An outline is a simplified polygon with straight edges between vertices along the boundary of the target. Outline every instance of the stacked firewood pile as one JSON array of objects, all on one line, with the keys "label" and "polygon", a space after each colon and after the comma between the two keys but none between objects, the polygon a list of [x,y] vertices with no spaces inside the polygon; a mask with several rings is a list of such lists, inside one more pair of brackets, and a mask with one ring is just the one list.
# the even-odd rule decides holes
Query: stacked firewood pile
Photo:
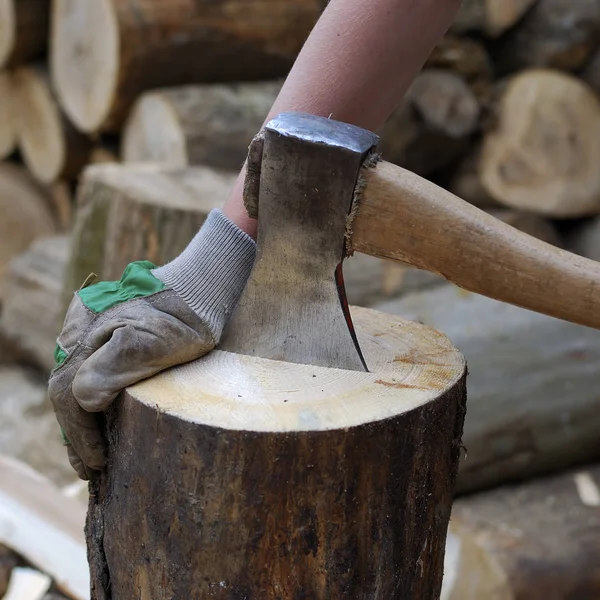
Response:
[{"label": "stacked firewood pile", "polygon": [[[117,279],[128,262],[144,258],[160,265],[180,253],[211,209],[222,205],[245,158],[248,144],[259,128],[302,44],[327,0],[275,0],[269,2],[130,0],[0,0],[0,375],[17,372],[39,391],[44,385],[20,374],[24,365],[45,377],[53,365],[54,342],[71,295],[92,271],[102,279]],[[600,562],[600,470],[589,461],[600,460],[599,333],[461,292],[436,276],[361,255],[347,260],[346,281],[351,302],[415,318],[448,334],[470,361],[469,400],[455,522],[449,540],[444,600],[589,597],[600,594],[600,576],[590,565]],[[383,157],[422,175],[508,223],[554,245],[600,261],[600,0],[464,0],[459,16],[380,133]],[[61,447],[39,407],[32,421],[42,426],[50,448]],[[43,471],[48,467],[22,448],[17,455]],[[17,564],[0,546],[0,593],[4,566]],[[0,452],[10,452],[14,440],[0,436]],[[66,476],[53,464],[51,477],[63,486]]]}]

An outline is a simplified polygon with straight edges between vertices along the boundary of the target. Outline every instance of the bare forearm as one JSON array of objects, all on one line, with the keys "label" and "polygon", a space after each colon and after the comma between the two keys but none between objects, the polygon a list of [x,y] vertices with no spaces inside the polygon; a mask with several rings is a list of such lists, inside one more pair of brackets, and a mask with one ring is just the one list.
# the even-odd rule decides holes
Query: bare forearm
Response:
[{"label": "bare forearm", "polygon": [[[398,104],[434,47],[450,25],[460,5],[461,0],[331,0],[306,42],[287,78],[266,120],[284,111],[300,111],[331,118],[376,131]],[[243,170],[230,197],[223,209],[225,214],[251,235],[256,235],[256,222],[248,218],[242,200]]]}]

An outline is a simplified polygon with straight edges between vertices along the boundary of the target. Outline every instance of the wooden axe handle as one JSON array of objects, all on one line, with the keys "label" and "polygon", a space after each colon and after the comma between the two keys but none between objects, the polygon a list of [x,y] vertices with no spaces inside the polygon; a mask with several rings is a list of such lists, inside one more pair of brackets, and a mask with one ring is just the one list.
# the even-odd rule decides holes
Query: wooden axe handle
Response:
[{"label": "wooden axe handle", "polygon": [[578,324],[600,329],[600,263],[576,255],[543,242],[500,221],[414,173],[383,161],[363,170],[357,201],[356,215],[350,225],[348,250],[403,262],[418,268],[438,273],[451,282],[469,291]]}]

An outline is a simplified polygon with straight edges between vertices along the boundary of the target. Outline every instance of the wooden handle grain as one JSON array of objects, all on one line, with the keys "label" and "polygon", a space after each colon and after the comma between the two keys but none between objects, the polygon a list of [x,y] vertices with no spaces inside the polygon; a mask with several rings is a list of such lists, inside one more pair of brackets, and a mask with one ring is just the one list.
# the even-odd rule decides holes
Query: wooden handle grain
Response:
[{"label": "wooden handle grain", "polygon": [[398,261],[439,274],[466,290],[567,321],[600,329],[600,263],[583,258],[532,237],[500,221],[414,173],[384,161],[363,171],[364,182],[348,245],[349,250]]}]

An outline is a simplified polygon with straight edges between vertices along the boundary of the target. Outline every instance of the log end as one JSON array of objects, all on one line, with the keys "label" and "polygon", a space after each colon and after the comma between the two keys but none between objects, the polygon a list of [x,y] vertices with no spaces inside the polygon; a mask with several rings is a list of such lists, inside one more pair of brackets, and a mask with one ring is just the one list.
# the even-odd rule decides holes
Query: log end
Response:
[{"label": "log end", "polygon": [[11,57],[15,45],[16,35],[16,20],[14,0],[0,0],[0,68],[7,65]]},{"label": "log end", "polygon": [[99,130],[110,113],[114,101],[119,73],[119,30],[113,2],[109,0],[99,0],[92,2],[80,2],[76,0],[58,0],[52,4],[50,60],[53,83],[61,105],[69,118],[78,129],[87,133],[93,133]]},{"label": "log end", "polygon": [[48,184],[58,179],[66,160],[66,151],[61,119],[60,110],[53,97],[46,77],[44,72],[30,67],[21,67],[14,72],[15,110],[18,124],[17,131],[19,146],[22,152],[24,161],[32,174],[38,181]]},{"label": "log end", "polygon": [[571,75],[544,69],[531,69],[522,72],[509,80],[499,100],[495,125],[485,138],[478,168],[482,183],[488,193],[501,204],[555,217],[575,217],[597,213],[600,208],[600,102],[591,89]]},{"label": "log end", "polygon": [[121,151],[123,163],[144,162],[156,162],[172,167],[182,168],[189,164],[185,135],[178,117],[171,104],[163,98],[160,92],[150,92],[141,96],[135,104],[125,124]]}]

